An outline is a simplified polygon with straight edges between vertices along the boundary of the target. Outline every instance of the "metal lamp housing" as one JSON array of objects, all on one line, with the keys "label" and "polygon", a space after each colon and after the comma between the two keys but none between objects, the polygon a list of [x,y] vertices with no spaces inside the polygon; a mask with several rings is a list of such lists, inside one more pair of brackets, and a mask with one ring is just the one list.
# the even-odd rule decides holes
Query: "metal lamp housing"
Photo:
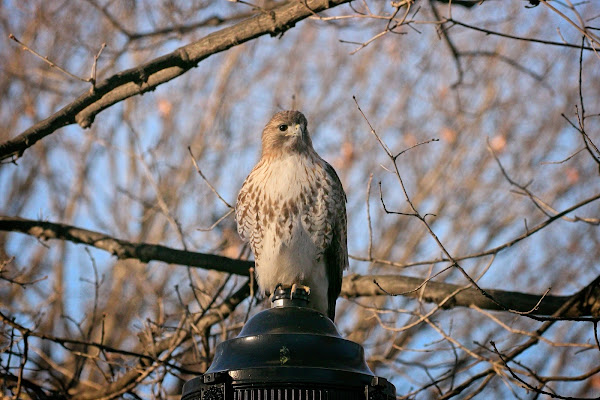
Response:
[{"label": "metal lamp housing", "polygon": [[273,308],[258,313],[247,322],[237,337],[218,344],[213,362],[206,373],[187,382],[183,388],[182,400],[316,400],[357,399],[388,400],[395,399],[395,387],[383,378],[375,377],[366,363],[362,346],[351,341],[343,339],[332,321],[320,312],[307,307],[308,294],[301,288],[292,293],[289,289],[280,289],[273,296]]}]

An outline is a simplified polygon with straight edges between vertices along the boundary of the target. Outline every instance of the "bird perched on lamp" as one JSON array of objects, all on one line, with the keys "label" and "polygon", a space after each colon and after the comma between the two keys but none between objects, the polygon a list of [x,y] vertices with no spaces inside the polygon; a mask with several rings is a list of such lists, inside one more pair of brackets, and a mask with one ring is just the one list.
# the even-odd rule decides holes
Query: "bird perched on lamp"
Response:
[{"label": "bird perched on lamp", "polygon": [[347,240],[346,197],[341,182],[334,169],[315,152],[308,130],[306,117],[300,111],[283,111],[275,114],[263,130],[261,158],[244,182],[237,199],[236,214],[238,232],[242,239],[250,244],[255,257],[257,284],[267,294],[272,293],[278,284],[285,286],[303,285],[310,289],[309,306],[323,313],[333,320],[335,316],[335,304],[341,288],[343,270],[348,266]]}]

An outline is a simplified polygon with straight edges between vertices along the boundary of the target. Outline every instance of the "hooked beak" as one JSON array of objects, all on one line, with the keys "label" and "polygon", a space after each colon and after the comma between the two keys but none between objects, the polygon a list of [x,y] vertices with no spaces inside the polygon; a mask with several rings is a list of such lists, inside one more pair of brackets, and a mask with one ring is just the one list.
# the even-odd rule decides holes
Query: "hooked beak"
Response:
[{"label": "hooked beak", "polygon": [[286,136],[298,137],[302,136],[302,128],[300,124],[294,124],[289,127],[288,132]]}]

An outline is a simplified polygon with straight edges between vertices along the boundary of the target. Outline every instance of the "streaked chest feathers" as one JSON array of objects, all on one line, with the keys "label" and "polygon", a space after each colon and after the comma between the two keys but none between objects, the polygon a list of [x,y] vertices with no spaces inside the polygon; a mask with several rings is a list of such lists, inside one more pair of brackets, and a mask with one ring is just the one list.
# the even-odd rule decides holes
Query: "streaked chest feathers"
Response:
[{"label": "streaked chest feathers", "polygon": [[327,172],[325,162],[319,158],[304,154],[290,154],[278,158],[260,161],[245,181],[238,198],[238,208],[237,212],[238,230],[242,238],[250,243],[256,259],[260,259],[264,247],[269,246],[271,251],[275,250],[270,246],[291,246],[297,243],[304,243],[306,238],[298,236],[309,236],[314,258],[320,258],[331,241],[333,232],[332,222],[337,220],[340,204],[344,205],[343,193],[336,193],[333,180]]}]

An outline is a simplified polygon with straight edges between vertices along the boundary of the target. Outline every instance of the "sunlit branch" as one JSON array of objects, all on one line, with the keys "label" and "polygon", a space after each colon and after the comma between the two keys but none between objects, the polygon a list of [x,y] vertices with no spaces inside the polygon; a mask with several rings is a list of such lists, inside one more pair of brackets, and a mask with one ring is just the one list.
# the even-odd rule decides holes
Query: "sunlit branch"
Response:
[{"label": "sunlit branch", "polygon": [[254,266],[253,262],[233,259],[221,256],[175,249],[159,245],[131,242],[115,238],[102,233],[79,228],[63,224],[8,217],[0,217],[0,230],[22,232],[44,240],[51,239],[66,240],[75,243],[90,245],[108,252],[120,259],[136,259],[142,262],[161,261],[166,263],[211,269],[241,275],[248,275],[248,269]]},{"label": "sunlit branch", "polygon": [[[0,216],[0,230],[25,233],[41,239],[59,239],[92,246],[107,251],[121,259],[135,259],[143,262],[158,261],[231,273],[249,277],[249,269],[254,266],[254,262],[234,259],[216,255],[180,250],[158,245],[129,242],[100,233],[62,224]],[[366,296],[385,296],[396,294],[415,298],[419,296],[426,302],[439,303],[447,296],[463,286],[427,280],[425,287],[423,278],[410,277],[399,275],[348,275],[343,280],[341,296],[351,298]],[[503,305],[521,312],[526,312],[535,308],[531,315],[551,315],[571,297],[569,296],[544,296],[538,295],[490,289],[484,290]],[[478,289],[469,288],[464,290],[452,298],[444,307],[469,307],[473,305],[483,309],[496,310],[503,310],[503,308],[481,294]],[[583,313],[571,309],[564,317],[579,317],[589,315],[589,311],[597,307],[594,303],[585,308]],[[416,290],[424,286],[422,291]],[[600,305],[600,296],[597,303]]]},{"label": "sunlit branch", "polygon": [[203,38],[144,64],[121,72],[110,77],[97,84],[93,93],[86,92],[54,114],[32,126],[14,138],[0,144],[0,161],[8,159],[16,160],[30,147],[38,141],[65,126],[77,123],[83,128],[90,127],[98,113],[127,98],[150,91],[196,67],[198,63],[210,56],[264,35],[278,36],[282,34],[300,21],[319,12],[348,2],[350,0],[334,0],[326,2],[318,0],[296,1],[288,2],[266,13],[260,12],[253,17],[213,33]]}]

